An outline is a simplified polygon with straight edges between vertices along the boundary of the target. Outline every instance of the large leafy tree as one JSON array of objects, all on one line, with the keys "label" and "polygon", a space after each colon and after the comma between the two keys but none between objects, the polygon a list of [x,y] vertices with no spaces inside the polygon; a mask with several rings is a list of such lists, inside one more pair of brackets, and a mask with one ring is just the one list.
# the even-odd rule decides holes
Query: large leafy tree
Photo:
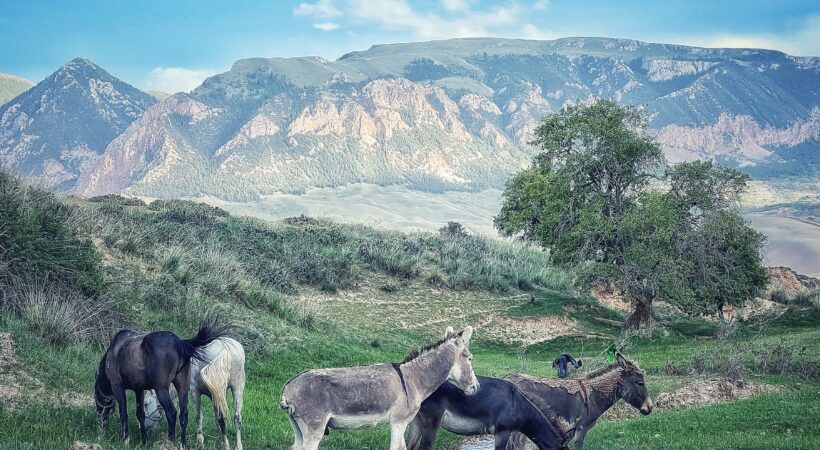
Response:
[{"label": "large leafy tree", "polygon": [[533,241],[550,250],[556,262],[572,270],[579,287],[590,287],[598,283],[615,283],[635,307],[627,323],[629,327],[647,326],[651,332],[653,302],[660,297],[692,313],[702,312],[722,305],[743,302],[766,282],[760,256],[763,237],[747,226],[736,210],[737,199],[748,179],[737,171],[700,162],[679,164],[667,171],[662,149],[647,132],[646,117],[640,109],[620,106],[613,101],[601,100],[594,103],[567,106],[558,113],[546,117],[536,131],[534,143],[543,148],[530,168],[518,173],[507,183],[502,208],[494,222],[501,234]]}]

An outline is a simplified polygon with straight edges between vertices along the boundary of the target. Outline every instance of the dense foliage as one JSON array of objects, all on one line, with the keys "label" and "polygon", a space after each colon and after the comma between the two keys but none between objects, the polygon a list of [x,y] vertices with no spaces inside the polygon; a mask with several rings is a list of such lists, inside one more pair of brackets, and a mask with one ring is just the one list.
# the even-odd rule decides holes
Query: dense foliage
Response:
[{"label": "dense foliage", "polygon": [[555,261],[574,271],[578,285],[587,288],[599,283],[614,283],[636,307],[627,326],[651,325],[651,306],[654,299],[663,298],[690,313],[710,311],[725,304],[737,304],[752,296],[767,281],[760,252],[765,237],[745,224],[736,207],[738,195],[744,190],[748,177],[734,170],[715,166],[710,162],[683,163],[667,169],[661,148],[647,132],[645,114],[639,109],[603,100],[594,103],[569,106],[546,118],[537,130],[534,142],[543,149],[530,168],[518,173],[507,183],[502,208],[494,223],[503,235],[521,237],[550,249]]}]

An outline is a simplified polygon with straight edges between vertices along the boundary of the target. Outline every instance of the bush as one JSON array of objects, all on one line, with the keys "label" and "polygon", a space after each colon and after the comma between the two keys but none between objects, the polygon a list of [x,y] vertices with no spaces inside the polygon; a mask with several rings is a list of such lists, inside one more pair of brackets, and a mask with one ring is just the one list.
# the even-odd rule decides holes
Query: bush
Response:
[{"label": "bush", "polygon": [[115,204],[123,206],[146,206],[145,202],[138,198],[132,197],[126,197],[121,195],[115,194],[105,194],[107,195],[96,196],[89,198],[88,201],[94,203],[104,203]]},{"label": "bush", "polygon": [[30,324],[36,334],[50,343],[62,347],[71,343],[90,342],[102,343],[116,327],[119,321],[114,315],[112,305],[108,302],[87,298],[74,291],[64,291],[46,283],[30,285],[19,285],[15,287],[11,306],[16,313]]}]

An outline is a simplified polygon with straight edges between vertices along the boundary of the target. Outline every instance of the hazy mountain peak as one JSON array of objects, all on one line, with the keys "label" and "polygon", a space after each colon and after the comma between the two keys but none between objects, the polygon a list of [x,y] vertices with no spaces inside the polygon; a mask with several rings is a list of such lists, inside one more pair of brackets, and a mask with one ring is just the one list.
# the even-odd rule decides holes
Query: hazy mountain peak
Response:
[{"label": "hazy mountain peak", "polygon": [[0,163],[14,167],[25,176],[41,180],[47,185],[59,189],[71,189],[80,173],[102,152],[110,141],[120,133],[156,101],[153,97],[116,78],[86,58],[76,58],[63,65],[42,81],[0,108]]},{"label": "hazy mountain peak", "polygon": [[28,89],[34,85],[30,81],[18,76],[0,73],[0,106]]}]

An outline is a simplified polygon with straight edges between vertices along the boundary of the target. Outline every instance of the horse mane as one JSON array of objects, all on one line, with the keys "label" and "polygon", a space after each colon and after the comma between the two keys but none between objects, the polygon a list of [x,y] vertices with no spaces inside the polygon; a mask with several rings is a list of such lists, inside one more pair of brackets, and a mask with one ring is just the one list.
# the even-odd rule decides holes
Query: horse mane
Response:
[{"label": "horse mane", "polygon": [[429,352],[443,345],[458,336],[454,334],[436,342],[423,346],[422,348],[411,351],[409,355],[399,364],[404,364],[410,362],[414,360],[420,356]]}]

